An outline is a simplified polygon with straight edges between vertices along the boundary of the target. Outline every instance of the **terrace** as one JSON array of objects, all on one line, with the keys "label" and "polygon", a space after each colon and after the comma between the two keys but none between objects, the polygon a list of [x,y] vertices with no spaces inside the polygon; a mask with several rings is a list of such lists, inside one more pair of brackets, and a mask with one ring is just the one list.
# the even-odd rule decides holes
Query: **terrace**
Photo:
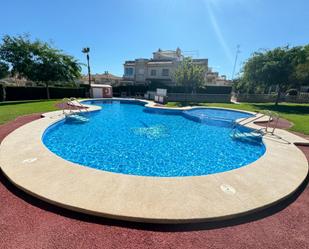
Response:
[{"label": "terrace", "polygon": [[[74,240],[78,241],[80,236],[75,233],[75,227],[89,232],[94,231],[108,234],[113,233],[113,237],[102,238],[96,242],[111,244],[115,243],[112,238],[117,234],[126,232],[135,238],[141,236],[147,238],[147,241],[162,239],[168,244],[177,244],[176,240],[177,233],[181,232],[185,237],[181,239],[182,244],[189,246],[189,240],[195,239],[198,241],[196,247],[205,248],[205,241],[210,244],[221,237],[223,245],[227,241],[225,237],[227,233],[234,232],[240,234],[228,240],[235,248],[246,243],[246,237],[239,236],[249,231],[252,231],[251,239],[255,241],[261,247],[266,245],[270,247],[288,243],[288,247],[293,248],[297,245],[301,244],[305,245],[308,241],[304,240],[300,241],[297,239],[302,232],[301,227],[306,227],[307,217],[309,215],[305,206],[308,201],[307,179],[298,186],[295,187],[295,192],[282,200],[278,204],[265,207],[256,212],[240,216],[221,219],[214,221],[204,219],[203,223],[180,225],[160,225],[135,223],[111,220],[107,218],[101,218],[86,214],[80,214],[81,210],[67,211],[68,206],[57,207],[52,204],[47,204],[45,199],[41,200],[27,194],[12,185],[2,173],[1,180],[1,196],[7,200],[6,204],[2,209],[4,214],[9,215],[6,229],[5,243],[12,245],[15,243],[10,235],[10,224],[16,220],[22,221],[23,225],[18,227],[18,232],[23,233],[22,229],[34,229],[37,236],[41,234],[44,238],[41,242],[49,246],[53,245],[64,246],[69,244],[63,240],[67,240],[67,232],[60,228],[55,234],[50,232],[54,224],[61,221],[63,229],[67,226],[73,227]],[[21,125],[35,119],[39,118],[39,115],[34,114],[29,116],[23,116],[1,126],[0,130],[3,137]],[[307,108],[307,105],[287,105],[286,108],[292,108],[305,111],[301,111],[289,120],[296,123],[299,118],[307,118],[306,108],[301,109],[302,106]],[[37,102],[32,103],[15,103],[15,105],[7,105],[5,109],[13,108],[20,111],[19,116],[23,111],[27,113],[27,106],[35,106]],[[44,224],[43,230],[39,232],[34,228],[36,225],[36,221],[38,214],[44,220]],[[295,239],[290,237],[286,242],[286,234],[289,230],[290,225],[301,229],[294,233]],[[37,111],[45,112],[44,110],[56,109],[55,104],[58,101],[46,101],[46,106]],[[120,240],[116,243],[126,243],[129,248],[132,243],[124,237],[120,236]],[[272,227],[272,232],[274,227],[276,227],[276,234],[269,231],[265,236],[265,229]],[[28,244],[31,248],[33,241],[27,239],[18,243],[23,243]],[[297,146],[306,154],[308,151],[307,146]],[[248,104],[244,108],[256,108],[259,104],[252,105]],[[83,240],[85,244],[91,243],[87,235]],[[294,128],[288,128],[298,131],[303,131],[301,126]],[[200,209],[210,215],[212,209]],[[50,168],[58,164],[51,159]],[[280,226],[274,224],[286,223],[288,221],[289,226],[284,225]],[[55,235],[59,238],[56,243],[53,239]],[[80,202],[84,195],[80,194],[78,198]],[[37,131],[29,124],[28,129]],[[193,205],[195,211],[195,207],[202,207],[203,205]],[[144,239],[140,246],[146,246]],[[234,210],[229,203],[229,211]],[[259,190],[268,192],[259,186]],[[222,201],[226,203],[228,195]],[[6,207],[11,207],[9,214]],[[24,215],[20,211],[21,208],[25,211]],[[287,171],[280,173],[282,179],[282,174],[286,174]],[[293,149],[292,153],[299,153]],[[264,236],[263,240],[260,240],[260,236]],[[6,119],[15,119],[12,116]],[[293,185],[290,184],[285,186],[291,187]],[[141,200],[136,199],[136,204]],[[171,213],[176,218],[177,214]],[[235,187],[239,192],[239,186]],[[28,147],[33,148],[30,143]],[[50,186],[54,179],[51,179]],[[295,176],[295,172],[290,174]],[[127,181],[126,186],[130,186]],[[213,231],[212,228],[218,228]],[[27,174],[26,170],[23,174]],[[19,160],[17,155],[16,160]]]},{"label": "terrace", "polygon": [[300,249],[309,247],[309,30],[308,1],[242,1],[203,0],[131,1],[43,1],[11,1],[2,2],[0,49],[0,249],[52,249],[125,248],[160,249],[249,248]]}]

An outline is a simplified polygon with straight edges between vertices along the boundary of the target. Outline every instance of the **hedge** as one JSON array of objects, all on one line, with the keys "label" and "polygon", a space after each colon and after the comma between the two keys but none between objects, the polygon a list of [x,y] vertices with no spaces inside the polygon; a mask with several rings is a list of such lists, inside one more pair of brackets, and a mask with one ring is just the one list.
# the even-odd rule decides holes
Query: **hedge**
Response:
[{"label": "hedge", "polygon": [[51,87],[50,90],[50,94],[51,98],[56,99],[62,98],[69,97],[83,98],[86,97],[86,89],[84,88],[67,88],[55,87]]},{"label": "hedge", "polygon": [[4,87],[1,83],[0,85],[0,102],[5,100],[5,92]]},{"label": "hedge", "polygon": [[[24,87],[9,86],[5,87],[6,96],[5,100],[8,101],[23,100],[27,100],[46,99],[47,97],[46,88],[44,87]],[[56,99],[68,97],[85,97],[86,88],[75,88],[53,87],[49,87],[50,97],[52,99]],[[0,101],[1,99],[1,88],[0,90]]]},{"label": "hedge", "polygon": [[[47,99],[46,88],[44,87],[23,87],[11,86],[3,87],[0,83],[0,101],[4,101],[4,98],[6,101],[25,100]],[[147,86],[142,85],[128,86],[123,86],[113,87],[114,96],[120,96],[123,91],[129,96],[143,95],[148,91],[154,91],[158,88],[166,88],[168,91],[168,93],[186,93],[186,88],[181,86],[171,87],[156,84],[156,85],[151,84]],[[49,87],[50,98],[54,99],[58,99],[68,97],[86,97],[87,88],[81,87],[77,88],[59,87]],[[205,88],[198,88],[196,93],[207,94],[230,94],[232,89],[231,87],[226,87],[208,86]]]},{"label": "hedge", "polygon": [[205,90],[204,88],[204,92],[200,92],[200,93],[213,94],[231,94],[232,90],[232,87],[230,86],[207,86]]},{"label": "hedge", "polygon": [[131,86],[123,86],[113,87],[113,94],[115,97],[119,97],[120,96],[122,92],[124,92],[129,96],[142,95],[148,91],[148,86],[140,85],[135,85]]},{"label": "hedge", "polygon": [[[233,87],[219,86],[207,86],[204,88],[197,88],[196,91],[197,94],[231,94],[232,88]],[[187,89],[185,87],[179,86],[174,86],[176,87],[171,87],[167,88],[168,90],[168,92],[175,93],[186,93]],[[192,88],[190,91],[190,88],[188,92],[192,93]]]},{"label": "hedge", "polygon": [[[170,87],[163,84],[159,84],[157,83],[155,84],[151,84],[147,86],[123,86],[115,87],[113,88],[114,96],[120,96],[122,92],[125,92],[127,95],[132,96],[142,94],[142,95],[148,91],[156,91],[157,88],[163,88],[167,89],[168,93],[184,93],[188,90],[185,87],[181,86]],[[205,94],[231,94],[232,88],[233,87],[225,86],[208,86],[205,88],[200,88],[196,89],[196,93]],[[192,90],[187,91],[192,93]]]}]

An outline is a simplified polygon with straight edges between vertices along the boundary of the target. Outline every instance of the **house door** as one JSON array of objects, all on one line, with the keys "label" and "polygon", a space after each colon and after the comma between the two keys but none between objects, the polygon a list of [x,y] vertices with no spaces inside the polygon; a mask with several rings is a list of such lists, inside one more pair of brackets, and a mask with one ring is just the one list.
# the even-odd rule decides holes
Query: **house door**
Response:
[{"label": "house door", "polygon": [[102,98],[103,96],[103,89],[101,88],[92,88],[93,96],[93,98]]}]

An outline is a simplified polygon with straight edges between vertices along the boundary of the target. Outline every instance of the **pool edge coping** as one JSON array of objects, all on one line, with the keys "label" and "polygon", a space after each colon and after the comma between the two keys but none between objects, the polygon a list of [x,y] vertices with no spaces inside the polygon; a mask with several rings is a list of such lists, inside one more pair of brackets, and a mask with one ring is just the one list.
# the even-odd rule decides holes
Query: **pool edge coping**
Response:
[{"label": "pool edge coping", "polygon": [[[240,198],[234,199],[240,207],[238,212],[225,212],[221,209],[220,215],[205,215],[212,210],[214,214],[219,214],[210,208],[205,214],[202,207],[206,203],[201,201],[192,202],[196,204],[200,202],[201,210],[195,206],[190,210],[190,207],[186,207],[187,215],[182,218],[178,215],[174,215],[174,209],[170,214],[170,219],[166,213],[165,215],[159,214],[156,219],[154,213],[148,216],[147,215],[147,209],[141,207],[141,212],[136,212],[133,208],[133,212],[126,212],[129,214],[125,216],[123,211],[118,213],[112,212],[102,212],[102,208],[101,210],[94,208],[86,208],[81,205],[71,205],[73,200],[69,198],[65,195],[59,194],[55,192],[51,193],[49,188],[45,187],[45,190],[41,188],[43,186],[50,186],[45,182],[40,182],[40,187],[32,184],[36,182],[36,176],[32,179],[25,179],[24,176],[28,174],[27,170],[22,169],[21,171],[18,165],[22,161],[16,161],[17,158],[22,159],[26,155],[21,155],[15,152],[16,147],[14,149],[5,147],[8,146],[12,143],[16,145],[16,140],[14,143],[14,136],[19,133],[25,133],[25,127],[31,127],[31,124],[35,126],[33,123],[38,124],[39,134],[42,135],[42,132],[45,132],[46,128],[62,119],[60,116],[53,117],[60,114],[58,113],[62,111],[56,111],[44,114],[44,118],[40,120],[34,121],[21,127],[14,131],[2,141],[0,149],[0,157],[1,169],[11,182],[15,185],[28,193],[53,204],[76,211],[105,217],[125,220],[146,222],[161,223],[187,223],[204,221],[219,220],[240,216],[268,206],[278,202],[294,193],[304,180],[308,172],[308,166],[307,161],[303,154],[297,148],[293,143],[298,142],[306,143],[304,139],[300,139],[295,135],[283,130],[277,130],[282,135],[287,136],[294,140],[291,145],[286,145],[293,151],[292,156],[295,152],[299,160],[296,161],[300,163],[296,170],[290,167],[290,172],[285,172],[285,170],[288,168],[284,167],[284,173],[280,171],[290,181],[294,176],[295,172],[297,174],[296,178],[292,185],[287,184],[286,189],[281,191],[279,195],[274,194],[271,202],[269,198],[262,201],[257,201],[254,209],[254,205],[247,205],[242,202],[248,198],[249,203],[251,198],[244,193]],[[237,191],[243,187],[236,185],[241,183],[245,179],[238,179],[244,172],[248,176],[252,177],[252,173],[248,172],[248,169],[256,169],[255,165],[261,160],[261,158],[251,164],[234,170],[210,175],[202,176],[185,177],[187,182],[185,186],[193,187],[196,184],[193,182],[197,182],[197,185],[202,186],[207,185],[207,188],[211,188],[211,185],[205,183],[205,179],[209,180],[211,179],[212,184],[215,186],[213,190],[217,197],[222,198],[221,203],[225,204],[224,198],[229,199],[229,202],[233,203],[232,195],[226,195],[221,193],[219,188],[223,183],[230,182],[228,185],[234,187]],[[41,141],[41,135],[38,140],[36,136],[36,148],[27,147],[27,153],[41,154],[37,152],[39,151],[50,159],[58,164],[63,164],[64,168],[62,170],[71,172],[75,170],[83,172],[81,174],[86,174],[87,171],[90,175],[96,174],[98,174],[98,170],[93,169],[86,167],[82,167],[77,164],[71,163],[57,156],[48,150]],[[183,177],[162,177],[157,178],[151,177],[136,176],[124,175],[103,171],[104,172],[99,174],[105,175],[104,178],[105,179],[110,177],[117,180],[129,181],[132,186],[137,186],[130,180],[136,181],[136,179],[141,180],[141,185],[143,183],[149,186],[156,186],[160,181],[163,182],[163,186],[172,186],[176,183],[182,185],[181,181]],[[43,166],[41,162],[40,167],[36,165],[33,173],[41,176],[47,177],[42,171]],[[266,154],[273,153],[273,146],[278,142],[270,141],[266,141],[266,150],[270,145],[272,149],[265,152],[265,156],[267,160]],[[66,176],[60,176],[60,179],[74,185],[74,181],[72,182],[71,175],[65,180]],[[15,153],[14,159],[9,155],[4,155],[3,149],[5,151],[7,150]],[[192,192],[201,194],[201,199],[205,199],[207,204],[207,197],[197,189]],[[97,107],[90,106],[89,111],[99,110]],[[35,133],[34,136],[38,134],[38,130],[30,128],[30,131]],[[155,200],[148,200],[149,203],[156,205]],[[271,172],[266,175],[259,170],[263,177],[267,177]],[[280,162],[288,165],[291,160]],[[50,172],[53,177],[57,172],[51,170]],[[179,204],[183,203],[176,198],[174,201]],[[273,168],[274,174],[278,174],[278,170]],[[170,195],[170,191],[162,190],[166,194]],[[195,210],[195,214],[188,215],[193,210]],[[182,192],[176,191],[177,187],[172,188],[179,194]],[[22,139],[19,134],[18,138],[27,141],[30,139]],[[204,215],[199,215],[197,211],[201,211]],[[55,184],[54,182],[54,178],[52,178],[51,185]],[[255,127],[255,125],[251,123],[250,128]],[[25,135],[29,136],[29,128],[28,130]],[[147,191],[145,190],[146,195],[142,197],[147,198]],[[155,104],[147,102],[150,106]],[[212,201],[217,199],[209,197]],[[291,159],[289,154],[286,159]],[[75,166],[68,169],[67,166]],[[229,175],[233,177],[229,180]],[[245,181],[245,185],[250,183]],[[221,109],[230,109],[228,108],[218,108]],[[117,210],[117,205],[115,205],[115,209]],[[109,188],[112,186],[104,186]],[[268,189],[272,189],[270,185]],[[284,191],[285,195],[281,195]],[[165,211],[163,207],[161,211]],[[266,159],[262,156],[263,160]],[[46,171],[49,171],[47,167]],[[191,191],[193,189],[187,189]],[[79,196],[78,198],[84,198]],[[93,203],[96,203],[95,199]],[[251,200],[253,202],[257,200]],[[159,195],[157,198],[160,199]],[[49,177],[44,179],[49,179]],[[271,181],[275,179],[270,179]],[[137,215],[132,215],[134,213]],[[106,196],[107,200],[108,196]]]}]

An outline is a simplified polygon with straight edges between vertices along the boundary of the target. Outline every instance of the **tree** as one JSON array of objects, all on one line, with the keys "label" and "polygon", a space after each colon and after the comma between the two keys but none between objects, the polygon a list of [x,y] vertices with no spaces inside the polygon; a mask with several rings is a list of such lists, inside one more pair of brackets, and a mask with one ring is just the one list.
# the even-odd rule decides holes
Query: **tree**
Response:
[{"label": "tree", "polygon": [[25,78],[38,83],[45,83],[46,86],[47,98],[49,98],[49,83],[64,82],[72,81],[81,76],[81,67],[77,60],[73,57],[65,54],[60,50],[54,48],[49,44],[39,40],[31,41],[28,35],[14,37],[7,35],[2,38],[2,43],[0,47],[0,59],[10,64],[12,75]]},{"label": "tree", "polygon": [[296,78],[301,82],[302,82],[303,85],[308,85],[309,83],[309,59],[308,62],[303,63],[296,66],[296,72],[295,70]]},{"label": "tree", "polygon": [[9,74],[9,67],[7,63],[0,61],[0,79],[7,77]]},{"label": "tree", "polygon": [[175,81],[177,85],[184,86],[186,90],[187,94],[191,89],[195,93],[197,88],[202,86],[205,82],[205,71],[204,67],[200,65],[194,64],[192,59],[190,57],[186,57],[180,64],[176,70],[175,71],[173,76]]},{"label": "tree", "polygon": [[301,57],[301,61],[295,67],[295,74],[294,76],[296,81],[298,81],[300,85],[309,85],[309,45],[308,45],[303,48],[303,53]]},{"label": "tree", "polygon": [[233,91],[237,93],[250,93],[252,92],[251,85],[248,81],[244,80],[244,78],[242,77],[238,78],[237,78],[233,80]]},{"label": "tree", "polygon": [[280,99],[281,93],[291,87],[295,87],[298,83],[293,77],[295,69],[295,65],[297,65],[303,54],[302,51],[302,47],[296,47],[291,49],[288,47],[281,47],[271,50],[266,50],[261,52],[257,52],[253,54],[251,58],[245,63],[242,76],[243,80],[248,82],[248,88],[256,87],[265,88],[263,89],[276,85],[278,89],[277,96],[275,104],[277,105]]}]

